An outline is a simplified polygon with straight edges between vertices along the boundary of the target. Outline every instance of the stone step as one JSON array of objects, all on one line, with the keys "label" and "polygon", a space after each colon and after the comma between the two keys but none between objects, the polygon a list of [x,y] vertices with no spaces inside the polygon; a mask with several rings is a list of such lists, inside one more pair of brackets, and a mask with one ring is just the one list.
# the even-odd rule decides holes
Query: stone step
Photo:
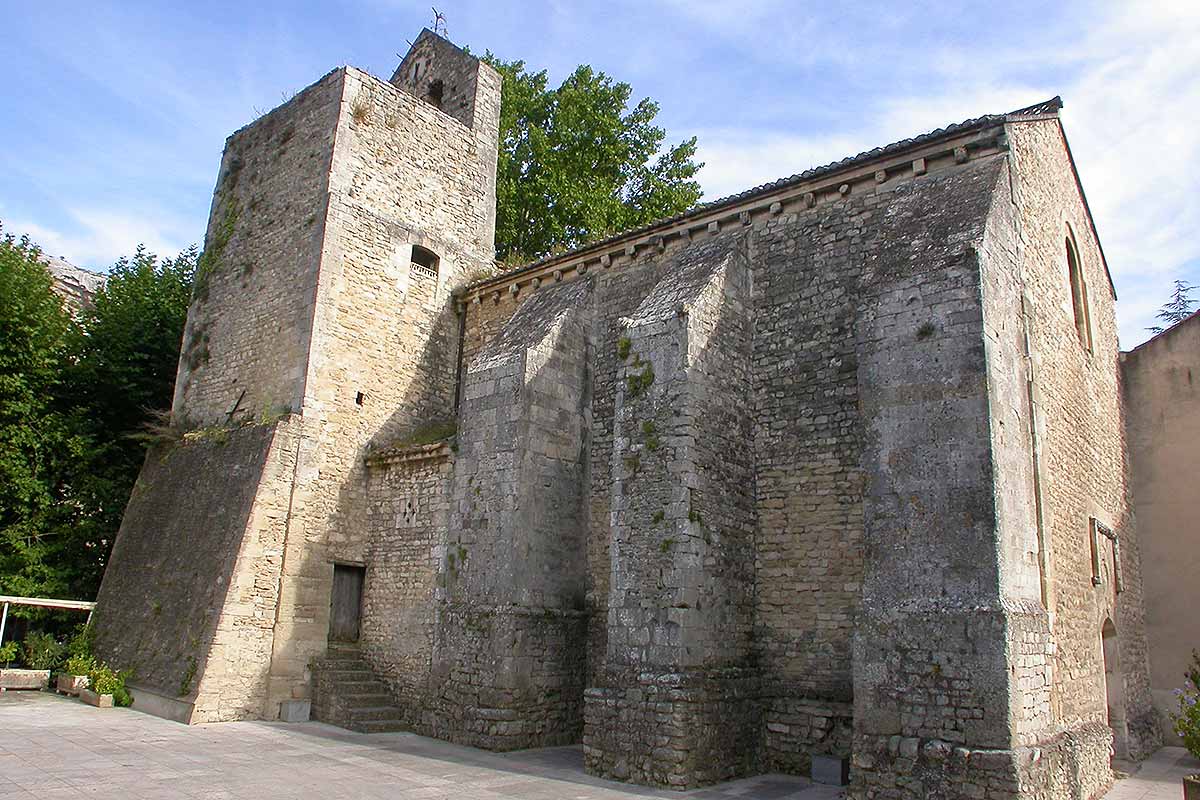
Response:
[{"label": "stone step", "polygon": [[334,671],[351,670],[361,670],[370,672],[371,668],[361,658],[349,659],[335,659],[327,658],[321,660],[319,664],[321,669]]},{"label": "stone step", "polygon": [[356,694],[349,694],[339,693],[338,696],[345,707],[349,710],[360,708],[387,705],[393,701],[390,695],[385,692],[378,693]]},{"label": "stone step", "polygon": [[348,712],[352,722],[369,721],[377,721],[396,720],[400,719],[402,715],[399,709],[394,706],[388,705],[383,705],[379,706],[365,706],[349,708]]},{"label": "stone step", "polygon": [[346,667],[330,668],[322,668],[322,672],[340,683],[345,682],[376,680],[374,672],[368,667],[364,666],[353,668]]},{"label": "stone step", "polygon": [[391,732],[398,732],[407,730],[407,726],[399,719],[392,719],[388,720],[375,720],[352,723],[351,730],[367,734]]},{"label": "stone step", "polygon": [[339,695],[351,695],[387,693],[387,686],[373,677],[364,679],[346,680],[340,680],[336,682],[336,689]]}]

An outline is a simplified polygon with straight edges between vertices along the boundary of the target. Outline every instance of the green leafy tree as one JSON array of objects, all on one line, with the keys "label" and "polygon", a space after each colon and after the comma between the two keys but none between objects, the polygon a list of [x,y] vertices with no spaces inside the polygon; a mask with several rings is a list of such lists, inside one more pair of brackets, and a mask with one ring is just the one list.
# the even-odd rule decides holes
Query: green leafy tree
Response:
[{"label": "green leafy tree", "polygon": [[110,270],[105,284],[68,338],[69,363],[65,371],[64,401],[72,408],[76,427],[90,441],[86,470],[79,472],[73,485],[77,544],[64,565],[73,575],[77,596],[94,597],[125,506],[144,459],[145,443],[137,436],[156,413],[170,409],[181,343],[197,262],[195,246],[170,259],[161,259],[140,246],[132,258],[121,258]]},{"label": "green leafy tree", "polygon": [[122,257],[110,270],[105,285],[96,295],[93,304],[82,314],[77,328],[70,338],[72,361],[67,377],[73,405],[86,412],[94,435],[109,449],[105,457],[118,460],[119,470],[136,475],[144,455],[144,444],[134,437],[145,425],[152,412],[170,409],[183,334],[199,254],[194,246],[172,259],[159,259],[140,245],[132,259]]},{"label": "green leafy tree", "polygon": [[1151,327],[1147,329],[1153,333],[1158,334],[1189,317],[1194,313],[1198,301],[1191,298],[1190,293],[1198,287],[1181,280],[1175,280],[1171,298],[1157,313],[1156,318],[1163,322],[1163,325]]},{"label": "green leafy tree", "polygon": [[[76,431],[71,415],[60,406],[71,322],[54,292],[39,249],[26,238],[18,240],[9,235],[0,240],[0,594],[66,596],[71,590],[71,578],[61,567],[70,532],[62,524],[74,511],[72,485],[79,463],[87,459],[91,443]],[[14,616],[25,612],[14,609]]]},{"label": "green leafy tree", "polygon": [[696,204],[702,193],[695,176],[702,165],[695,162],[696,141],[694,137],[664,149],[665,131],[653,124],[660,106],[647,97],[630,108],[631,86],[582,65],[556,89],[548,89],[547,72],[529,73],[523,61],[503,62],[489,53],[484,58],[503,78],[497,184],[497,257],[512,264],[571,248],[684,211]]},{"label": "green leafy tree", "polygon": [[[162,262],[143,248],[113,266],[106,285],[76,323],[64,312],[37,248],[26,239],[0,241],[0,594],[78,598],[94,598],[122,514],[144,457],[144,444],[133,437],[157,411],[169,408],[197,257],[195,247]],[[39,617],[46,613],[14,609],[14,616]]]}]

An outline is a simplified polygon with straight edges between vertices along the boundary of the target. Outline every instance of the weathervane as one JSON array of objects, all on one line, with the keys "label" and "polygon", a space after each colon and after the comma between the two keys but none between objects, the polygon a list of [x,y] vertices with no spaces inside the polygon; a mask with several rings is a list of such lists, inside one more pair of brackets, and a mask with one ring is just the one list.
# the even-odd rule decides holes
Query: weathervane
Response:
[{"label": "weathervane", "polygon": [[448,39],[448,35],[445,16],[434,7],[432,8],[434,15],[434,33]]}]

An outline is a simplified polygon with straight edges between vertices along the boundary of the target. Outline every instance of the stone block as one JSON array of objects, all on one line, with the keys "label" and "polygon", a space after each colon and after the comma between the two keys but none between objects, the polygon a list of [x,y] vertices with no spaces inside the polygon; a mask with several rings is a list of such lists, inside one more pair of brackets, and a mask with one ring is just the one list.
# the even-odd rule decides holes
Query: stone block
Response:
[{"label": "stone block", "polygon": [[280,705],[279,719],[284,722],[292,723],[309,721],[311,712],[311,700],[307,699],[293,699],[281,702]]},{"label": "stone block", "polygon": [[848,758],[821,754],[813,754],[811,760],[811,777],[814,782],[827,785],[844,786],[848,784],[850,763]]}]

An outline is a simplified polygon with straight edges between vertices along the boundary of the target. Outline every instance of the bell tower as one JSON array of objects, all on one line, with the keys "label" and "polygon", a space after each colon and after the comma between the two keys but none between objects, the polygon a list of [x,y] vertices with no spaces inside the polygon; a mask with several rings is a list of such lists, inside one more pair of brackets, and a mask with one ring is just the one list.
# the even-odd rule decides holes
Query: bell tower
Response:
[{"label": "bell tower", "polygon": [[226,141],[183,345],[172,412],[175,427],[191,433],[148,457],[115,547],[99,598],[98,641],[115,662],[137,669],[143,697],[160,696],[172,715],[194,721],[290,716],[308,695],[308,663],[326,650],[334,567],[366,563],[364,455],[372,448],[453,413],[459,333],[450,290],[494,257],[495,185],[501,83],[498,73],[426,29],[389,83],[352,67],[338,68]]}]

